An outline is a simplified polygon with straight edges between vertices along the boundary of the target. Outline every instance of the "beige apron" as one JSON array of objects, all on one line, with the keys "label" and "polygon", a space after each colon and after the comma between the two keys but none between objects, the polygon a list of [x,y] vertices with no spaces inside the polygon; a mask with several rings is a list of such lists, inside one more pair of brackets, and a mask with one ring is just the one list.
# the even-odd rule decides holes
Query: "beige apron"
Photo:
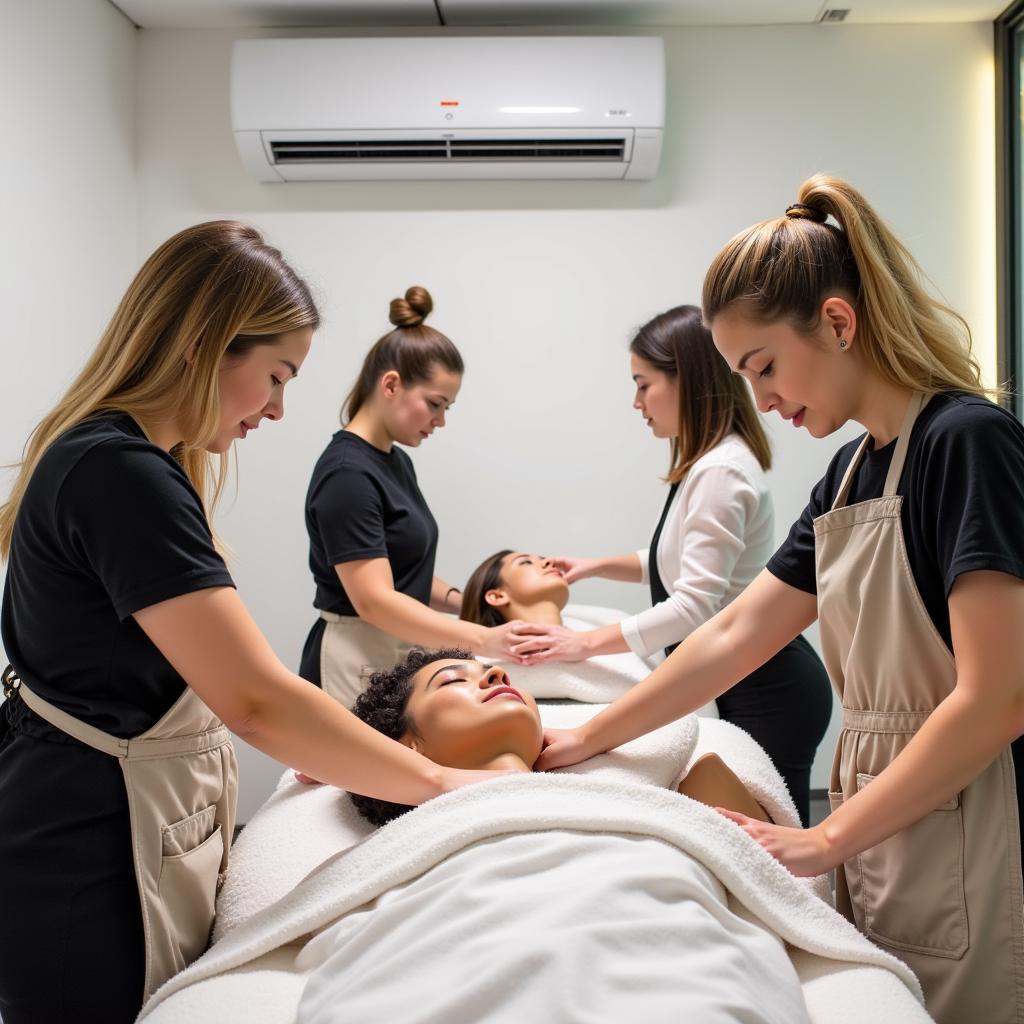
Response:
[{"label": "beige apron", "polygon": [[32,711],[61,731],[120,762],[128,797],[133,855],[146,943],[144,1000],[172,976],[197,958],[208,945],[219,881],[226,866],[234,824],[237,789],[237,765],[229,732],[190,688],[154,726],[136,738],[120,739],[78,720],[35,694],[17,677],[5,676],[5,692],[18,693]]},{"label": "beige apron", "polygon": [[[941,1024],[1024,1023],[1024,896],[1021,879],[1020,836],[1012,756],[1007,747],[967,788],[911,826],[844,863],[836,872],[836,906],[873,940],[906,962],[920,978],[929,1010]],[[927,613],[909,567],[900,518],[903,497],[896,495],[913,424],[930,395],[913,396],[893,454],[882,497],[847,506],[847,495],[869,439],[856,452],[831,510],[815,520],[817,593],[823,657],[843,708],[843,722],[833,767],[830,797],[833,808],[871,782],[903,750],[934,708],[953,690],[957,679],[955,661]]]},{"label": "beige apron", "polygon": [[323,690],[347,708],[351,708],[359,694],[365,690],[373,673],[382,669],[389,669],[404,659],[414,645],[404,642],[355,616],[342,616],[322,610],[318,613],[325,622],[320,655],[320,677]]}]

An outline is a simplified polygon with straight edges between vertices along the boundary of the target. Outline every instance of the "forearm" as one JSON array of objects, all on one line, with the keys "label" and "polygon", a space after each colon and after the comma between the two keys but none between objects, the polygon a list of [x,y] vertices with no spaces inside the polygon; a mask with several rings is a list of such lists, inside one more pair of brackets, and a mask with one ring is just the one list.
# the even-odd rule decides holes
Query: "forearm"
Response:
[{"label": "forearm", "polygon": [[932,713],[902,752],[868,786],[845,801],[822,825],[836,864],[876,845],[921,818],[968,786],[1020,732],[1021,696],[1008,686],[1002,699],[998,699],[990,687],[985,697],[958,686]]},{"label": "forearm", "polygon": [[694,631],[653,673],[581,728],[590,749],[595,752],[610,749],[691,713],[733,686],[770,658],[816,618],[816,597],[782,583],[765,569],[732,604]]},{"label": "forearm", "polygon": [[596,751],[610,750],[691,713],[718,696],[757,667],[756,656],[731,639],[730,626],[717,617],[696,631],[645,679],[582,727],[590,746]]},{"label": "forearm", "polygon": [[601,578],[623,582],[640,583],[643,578],[642,568],[637,554],[633,552],[626,555],[595,559],[595,567],[594,576]]},{"label": "forearm", "polygon": [[614,623],[610,625],[582,633],[581,637],[587,657],[606,654],[625,653],[630,649],[624,637],[619,623]]},{"label": "forearm", "polygon": [[461,610],[461,591],[438,576],[434,576],[431,589],[430,608],[436,611],[458,615]]},{"label": "forearm", "polygon": [[238,730],[240,737],[276,760],[323,782],[354,792],[403,804],[416,805],[441,793],[441,769],[430,760],[368,726],[318,688],[281,668],[279,676],[256,702]]},{"label": "forearm", "polygon": [[135,620],[179,674],[217,716],[236,734],[281,762],[337,786],[413,805],[440,793],[443,772],[437,765],[372,729],[316,687],[285,669],[232,588],[210,588],[174,598],[135,613]]},{"label": "forearm", "polygon": [[406,642],[431,647],[463,647],[475,652],[481,649],[486,627],[453,618],[435,611],[413,598],[399,592],[392,590],[363,599],[357,609],[361,618],[380,629]]}]

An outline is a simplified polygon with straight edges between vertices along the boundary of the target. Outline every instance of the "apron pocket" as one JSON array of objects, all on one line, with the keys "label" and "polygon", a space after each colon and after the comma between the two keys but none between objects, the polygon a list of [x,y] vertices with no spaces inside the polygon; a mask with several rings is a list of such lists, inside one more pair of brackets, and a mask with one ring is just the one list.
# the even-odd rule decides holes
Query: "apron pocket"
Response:
[{"label": "apron pocket", "polygon": [[218,878],[224,847],[221,827],[215,820],[215,807],[211,806],[175,824],[161,827],[163,854],[158,885],[160,900],[172,919],[173,937],[185,965],[197,959],[207,947],[213,919]]},{"label": "apron pocket", "polygon": [[[890,947],[958,960],[968,948],[969,938],[964,881],[964,830],[959,795],[883,842],[846,862],[845,868],[853,902],[863,920],[864,933]],[[857,774],[858,792],[871,782],[874,776]]]}]

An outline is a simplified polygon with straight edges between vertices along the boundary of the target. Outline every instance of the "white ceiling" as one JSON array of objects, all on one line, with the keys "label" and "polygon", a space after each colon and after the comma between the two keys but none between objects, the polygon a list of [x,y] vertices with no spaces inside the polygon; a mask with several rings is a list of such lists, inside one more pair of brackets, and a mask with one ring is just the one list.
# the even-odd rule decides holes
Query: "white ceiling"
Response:
[{"label": "white ceiling", "polygon": [[345,27],[478,26],[588,25],[613,27],[663,25],[748,25],[816,22],[827,7],[848,8],[850,12],[844,23],[907,23],[991,21],[1006,7],[1008,0],[776,0],[110,0],[141,28]]}]

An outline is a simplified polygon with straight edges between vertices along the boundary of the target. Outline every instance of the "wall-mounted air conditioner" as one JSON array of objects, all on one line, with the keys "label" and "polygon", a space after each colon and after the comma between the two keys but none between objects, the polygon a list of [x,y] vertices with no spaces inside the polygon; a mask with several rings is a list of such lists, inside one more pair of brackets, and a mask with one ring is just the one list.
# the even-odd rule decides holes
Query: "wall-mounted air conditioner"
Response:
[{"label": "wall-mounted air conditioner", "polygon": [[664,119],[664,56],[662,39],[647,37],[406,37],[394,38],[249,39],[235,42],[231,74],[232,125],[242,160],[251,174],[265,182],[398,179],[653,178],[658,168]]}]

